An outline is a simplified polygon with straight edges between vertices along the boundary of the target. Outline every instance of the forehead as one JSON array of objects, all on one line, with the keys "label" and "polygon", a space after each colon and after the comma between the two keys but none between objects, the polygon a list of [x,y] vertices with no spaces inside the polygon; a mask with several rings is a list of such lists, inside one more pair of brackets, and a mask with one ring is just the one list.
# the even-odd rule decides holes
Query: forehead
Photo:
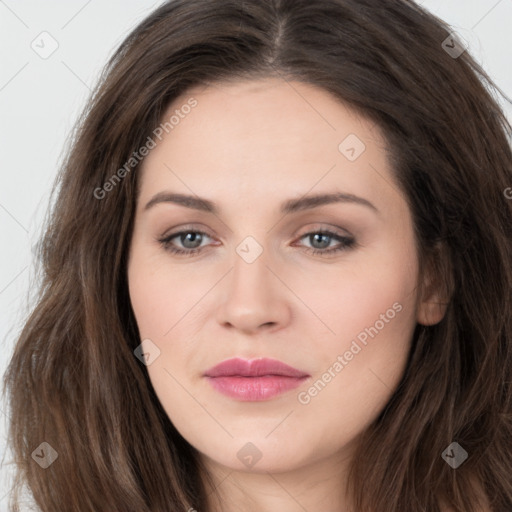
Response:
[{"label": "forehead", "polygon": [[[198,104],[180,122],[173,130],[175,137],[179,132],[185,137],[188,133],[187,127],[198,137],[204,135],[210,138],[214,130],[216,140],[228,137],[236,136],[238,144],[248,151],[254,150],[250,142],[241,140],[246,136],[257,138],[258,142],[289,149],[295,141],[309,142],[305,147],[319,146],[325,149],[332,147],[337,150],[338,140],[344,133],[351,130],[363,137],[370,137],[384,144],[384,140],[373,122],[358,114],[346,104],[337,99],[327,91],[311,84],[272,78],[253,81],[229,82],[216,83],[192,88],[174,100],[167,110],[165,119],[185,105],[190,98],[194,98]],[[292,146],[292,150],[297,151],[301,148]]]},{"label": "forehead", "polygon": [[[324,90],[310,84],[286,81],[272,78],[253,81],[218,83],[191,88],[171,103],[162,119],[163,124],[173,116],[177,120],[145,159],[142,166],[142,194],[145,198],[166,188],[208,197],[213,190],[228,197],[234,190],[239,196],[283,199],[308,192],[333,189],[364,196],[385,195],[384,187],[392,181],[385,140],[376,124],[362,116]],[[184,108],[192,99],[196,102],[194,108]]]}]

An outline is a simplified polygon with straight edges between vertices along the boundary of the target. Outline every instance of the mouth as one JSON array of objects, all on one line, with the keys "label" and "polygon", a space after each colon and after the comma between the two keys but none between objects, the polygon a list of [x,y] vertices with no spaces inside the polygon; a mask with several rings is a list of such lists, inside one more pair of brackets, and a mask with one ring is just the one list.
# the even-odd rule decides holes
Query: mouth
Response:
[{"label": "mouth", "polygon": [[222,362],[205,372],[204,376],[215,390],[229,397],[242,401],[259,401],[268,400],[285,392],[300,386],[310,375],[275,359],[264,358],[249,360],[234,358]]}]

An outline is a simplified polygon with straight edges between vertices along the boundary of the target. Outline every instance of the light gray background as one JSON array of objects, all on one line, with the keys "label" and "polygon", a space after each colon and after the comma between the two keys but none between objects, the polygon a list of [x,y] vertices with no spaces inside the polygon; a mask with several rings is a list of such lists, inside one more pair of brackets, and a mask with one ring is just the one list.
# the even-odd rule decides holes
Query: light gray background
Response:
[{"label": "light gray background", "polygon": [[[162,2],[138,0],[119,0],[27,1],[0,0],[0,45],[1,51],[0,74],[0,248],[0,341],[2,349],[0,360],[0,374],[4,373],[23,320],[32,303],[31,294],[36,288],[32,248],[38,239],[56,171],[65,151],[68,135],[87,99],[90,91],[107,59],[132,28]],[[469,44],[469,50],[508,96],[512,97],[512,0],[422,0],[422,4],[451,25]],[[12,476],[10,451],[6,441],[6,404],[0,401],[0,512],[7,511],[8,485]],[[47,58],[41,58],[31,46],[39,45],[39,52],[50,49],[52,44],[58,44],[56,51]],[[500,100],[508,116],[512,120],[512,107]],[[53,43],[49,36],[39,36],[46,30],[57,43]]]}]

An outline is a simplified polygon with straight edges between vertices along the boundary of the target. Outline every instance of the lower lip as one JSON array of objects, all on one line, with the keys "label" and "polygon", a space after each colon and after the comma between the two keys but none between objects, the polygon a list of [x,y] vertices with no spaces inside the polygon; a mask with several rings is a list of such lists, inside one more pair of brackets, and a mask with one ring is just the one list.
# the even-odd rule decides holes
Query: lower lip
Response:
[{"label": "lower lip", "polygon": [[220,377],[206,377],[213,388],[227,396],[243,401],[261,401],[270,399],[292,389],[296,388],[302,384],[308,377],[303,377],[299,378],[273,375],[253,377],[230,376]]}]

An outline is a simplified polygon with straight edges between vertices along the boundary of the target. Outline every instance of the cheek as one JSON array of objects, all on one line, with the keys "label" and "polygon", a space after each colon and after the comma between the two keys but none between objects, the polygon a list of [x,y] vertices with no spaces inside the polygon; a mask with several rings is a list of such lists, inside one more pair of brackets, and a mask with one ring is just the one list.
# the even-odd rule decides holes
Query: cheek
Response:
[{"label": "cheek", "polygon": [[314,348],[318,354],[327,353],[332,354],[349,349],[352,340],[357,338],[363,343],[371,339],[379,339],[379,346],[393,347],[394,343],[398,347],[411,331],[415,324],[418,276],[416,256],[411,244],[404,243],[399,246],[383,243],[367,251],[361,251],[353,261],[343,262],[339,265],[306,274],[295,283],[294,290],[323,322],[326,329],[322,329],[324,335],[315,339],[322,344]]},{"label": "cheek", "polygon": [[[350,271],[340,272],[339,276],[331,275],[322,289],[308,295],[308,304],[330,329],[324,330],[321,336],[310,336],[311,346],[307,349],[312,361],[317,360],[315,379],[312,386],[306,389],[299,402],[309,408],[310,415],[322,414],[322,407],[329,407],[328,403],[338,405],[332,412],[334,420],[346,427],[367,422],[385,405],[403,374],[416,322],[417,269],[414,251],[409,246],[396,250],[378,250],[379,258],[372,261],[368,259],[350,267]],[[349,421],[346,416],[346,411],[351,411]],[[316,276],[310,276],[310,285]],[[299,293],[306,293],[304,288]]]},{"label": "cheek", "polygon": [[[339,300],[338,304],[330,305],[331,312],[325,311],[336,334],[326,334],[316,337],[308,350],[312,360],[318,361],[313,378],[297,395],[295,417],[303,432],[303,436],[317,444],[312,447],[313,452],[327,454],[353,439],[372,423],[387,404],[400,381],[404,372],[415,326],[415,311],[413,298],[408,287],[392,286],[385,288],[364,287],[361,281],[359,286],[350,291],[333,294]],[[342,299],[347,299],[344,307]]]},{"label": "cheek", "polygon": [[141,248],[134,247],[128,267],[128,278],[130,299],[141,337],[163,339],[176,323],[186,316],[188,311],[198,302],[208,289],[203,281],[185,273],[179,268],[170,268],[165,255],[154,255]]},{"label": "cheek", "polygon": [[172,291],[161,286],[162,282],[156,279],[154,275],[146,275],[142,273],[131,279],[130,292],[131,302],[139,329],[141,337],[161,337],[165,332],[171,328],[173,319],[169,314],[173,309],[170,305],[176,302],[178,298],[173,295]]},{"label": "cheek", "polygon": [[346,282],[337,290],[329,290],[324,302],[325,317],[331,319],[330,326],[334,334],[326,338],[332,350],[348,349],[346,345],[347,341],[357,339],[363,345],[371,339],[379,339],[379,345],[391,346],[395,344],[399,345],[410,325],[415,323],[415,294],[410,292],[415,288],[415,282],[406,276],[400,275],[397,270],[392,280],[388,280],[384,277],[376,281],[368,278],[356,278],[354,282]]}]

